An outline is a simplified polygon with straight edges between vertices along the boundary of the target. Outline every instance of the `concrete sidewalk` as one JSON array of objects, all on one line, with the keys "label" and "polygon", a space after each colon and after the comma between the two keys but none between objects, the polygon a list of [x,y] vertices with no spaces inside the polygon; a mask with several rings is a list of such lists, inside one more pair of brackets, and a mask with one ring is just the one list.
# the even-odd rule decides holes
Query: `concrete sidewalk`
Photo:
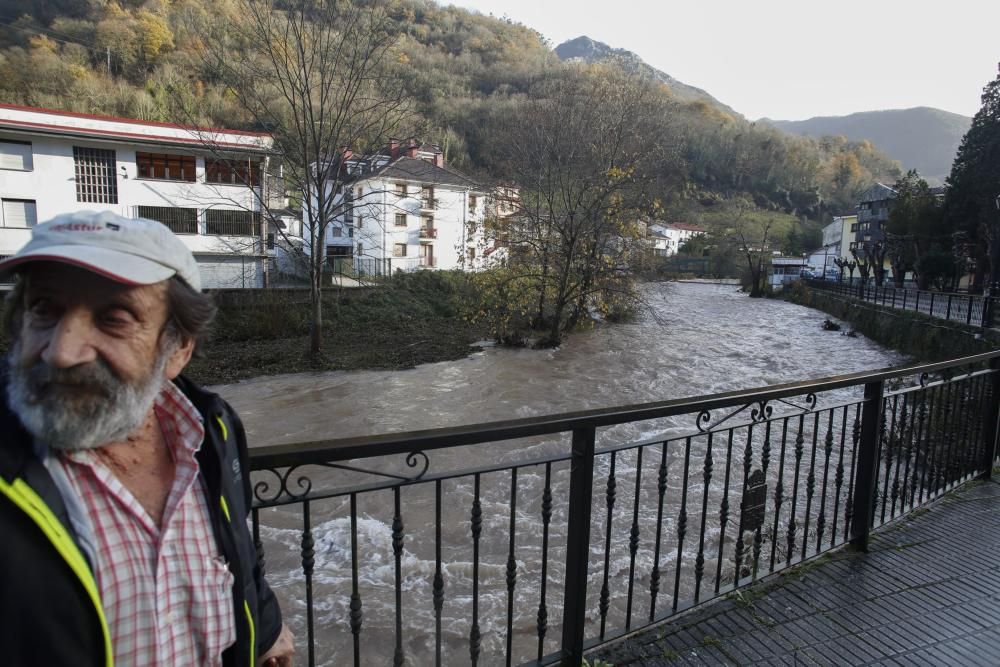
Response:
[{"label": "concrete sidewalk", "polygon": [[789,665],[851,665],[876,664],[941,666],[946,665],[1000,665],[1000,482],[974,482],[931,505],[873,533],[868,554],[843,549],[812,561],[588,655],[592,665],[596,658],[618,666],[683,664],[712,665],[774,664]]}]

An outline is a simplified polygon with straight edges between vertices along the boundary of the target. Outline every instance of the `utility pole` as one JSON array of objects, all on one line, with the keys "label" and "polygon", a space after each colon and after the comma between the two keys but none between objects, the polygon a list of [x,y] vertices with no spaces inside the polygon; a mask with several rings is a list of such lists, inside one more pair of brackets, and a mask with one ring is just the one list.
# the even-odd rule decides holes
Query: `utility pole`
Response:
[{"label": "utility pole", "polygon": [[110,46],[106,47],[107,70],[108,77],[110,78],[111,74],[111,59]]}]

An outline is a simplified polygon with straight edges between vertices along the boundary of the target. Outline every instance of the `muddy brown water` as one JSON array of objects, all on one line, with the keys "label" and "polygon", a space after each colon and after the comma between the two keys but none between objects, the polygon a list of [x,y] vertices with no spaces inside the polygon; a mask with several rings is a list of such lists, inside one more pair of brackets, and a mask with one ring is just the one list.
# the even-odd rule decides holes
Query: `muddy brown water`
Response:
[{"label": "muddy brown water", "polygon": [[[866,339],[823,330],[825,314],[781,301],[749,299],[730,285],[667,283],[646,286],[645,297],[652,311],[633,324],[602,326],[571,336],[561,348],[550,350],[486,348],[462,360],[424,365],[410,370],[313,373],[261,378],[216,388],[241,414],[252,447],[468,424],[693,396],[899,365],[906,359]],[[351,535],[346,499],[315,502],[311,514],[316,543],[315,594],[317,664],[349,664],[352,658],[349,612]],[[362,664],[391,664],[395,636],[394,563],[391,545],[392,495],[384,492],[359,497],[358,541],[363,609]],[[406,536],[401,568],[405,648],[409,665],[433,664],[434,622],[431,584],[435,568],[433,487],[426,485],[405,489],[402,500]],[[504,664],[507,597],[505,580],[508,540],[510,475],[497,473],[482,476],[483,538],[479,570],[482,665]],[[469,510],[473,498],[471,477],[446,483],[442,534],[446,600],[443,614],[444,664],[468,664],[472,579]],[[519,473],[516,524],[518,583],[515,594],[514,661],[534,658],[541,555],[541,523],[538,507],[545,476],[542,468],[526,468]],[[300,640],[299,649],[304,659],[305,605],[300,562],[301,519],[296,510],[268,510],[261,514],[268,575]],[[567,438],[475,447],[431,455],[431,470],[472,467],[567,451]],[[553,468],[554,507],[546,652],[558,648],[562,542],[565,530],[565,465]],[[626,442],[693,430],[693,415],[686,421],[629,424],[601,432],[599,444]],[[626,544],[631,507],[624,499],[612,567],[618,575],[630,568]],[[602,523],[596,508],[589,598],[596,598],[603,562]],[[595,479],[595,507],[602,505],[607,461],[597,461]],[[637,559],[647,587],[651,550],[644,544]],[[655,523],[655,502],[641,508],[645,536]],[[623,456],[619,462],[620,487],[628,487],[630,460]],[[625,590],[615,590],[611,613],[621,615]],[[588,611],[588,637],[596,624],[596,609]],[[671,473],[671,490],[680,488],[679,474]],[[317,485],[328,479],[324,473],[312,476]]]}]

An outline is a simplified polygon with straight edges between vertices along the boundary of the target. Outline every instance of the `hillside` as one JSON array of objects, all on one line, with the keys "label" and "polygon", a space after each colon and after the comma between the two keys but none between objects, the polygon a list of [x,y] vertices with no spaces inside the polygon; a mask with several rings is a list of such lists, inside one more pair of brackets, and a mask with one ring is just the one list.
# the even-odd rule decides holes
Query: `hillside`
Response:
[{"label": "hillside", "polygon": [[[762,211],[821,221],[850,208],[873,181],[895,182],[899,167],[867,141],[823,140],[791,135],[768,125],[751,123],[704,91],[685,84],[645,64],[637,55],[582,37],[552,49],[537,31],[512,21],[423,0],[373,0],[364,4],[386,14],[385,30],[393,47],[389,74],[399,79],[410,115],[394,132],[441,145],[449,164],[489,184],[502,173],[490,143],[503,118],[544,93],[547,81],[575,72],[598,79],[617,67],[652,80],[659,100],[655,111],[658,140],[671,147],[670,156],[654,167],[662,185],[658,194],[664,218],[697,222],[731,199],[750,201]],[[244,0],[133,0],[125,4],[56,0],[32,0],[7,11],[0,23],[0,102],[161,121],[243,129],[258,128],[252,115],[239,105],[226,80],[210,67],[206,52],[219,52],[219,32],[241,21]],[[253,43],[233,43],[224,56],[235,61],[254,60]],[[363,137],[357,149],[378,145],[388,137]]]},{"label": "hillside", "polygon": [[947,176],[962,138],[970,126],[972,118],[928,107],[918,107],[909,109],[861,112],[839,117],[816,117],[801,121],[761,120],[790,133],[817,138],[841,135],[855,141],[868,140],[892,158],[900,162],[904,170],[915,169],[928,181],[938,185]]},{"label": "hillside", "polygon": [[608,45],[585,36],[581,36],[561,44],[555,48],[556,55],[563,61],[581,61],[589,64],[615,62],[625,67],[650,75],[656,80],[666,85],[677,98],[684,101],[703,101],[708,102],[734,115],[739,115],[733,109],[722,103],[702,89],[683,83],[668,74],[649,65],[633,52],[620,48],[613,48]]}]

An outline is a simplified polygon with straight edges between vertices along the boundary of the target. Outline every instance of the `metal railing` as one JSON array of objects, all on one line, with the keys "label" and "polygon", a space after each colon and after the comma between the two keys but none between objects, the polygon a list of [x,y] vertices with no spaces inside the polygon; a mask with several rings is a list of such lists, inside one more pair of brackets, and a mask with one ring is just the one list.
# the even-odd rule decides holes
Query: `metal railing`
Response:
[{"label": "metal railing", "polygon": [[[252,449],[253,532],[263,567],[266,552],[272,584],[297,617],[308,664],[479,664],[580,664],[584,651],[719,596],[849,541],[865,549],[870,530],[934,499],[965,480],[990,473],[996,451],[1000,357],[1000,351],[943,362],[882,370],[693,398],[460,427]],[[637,432],[658,434],[632,442]]]},{"label": "metal railing", "polygon": [[879,287],[873,284],[866,284],[820,280],[807,280],[807,284],[812,288],[822,290],[888,307],[918,312],[942,319],[963,323],[970,326],[980,327],[989,326],[989,306],[995,307],[995,299],[987,296],[961,293],[952,293],[900,288],[892,286]]}]

